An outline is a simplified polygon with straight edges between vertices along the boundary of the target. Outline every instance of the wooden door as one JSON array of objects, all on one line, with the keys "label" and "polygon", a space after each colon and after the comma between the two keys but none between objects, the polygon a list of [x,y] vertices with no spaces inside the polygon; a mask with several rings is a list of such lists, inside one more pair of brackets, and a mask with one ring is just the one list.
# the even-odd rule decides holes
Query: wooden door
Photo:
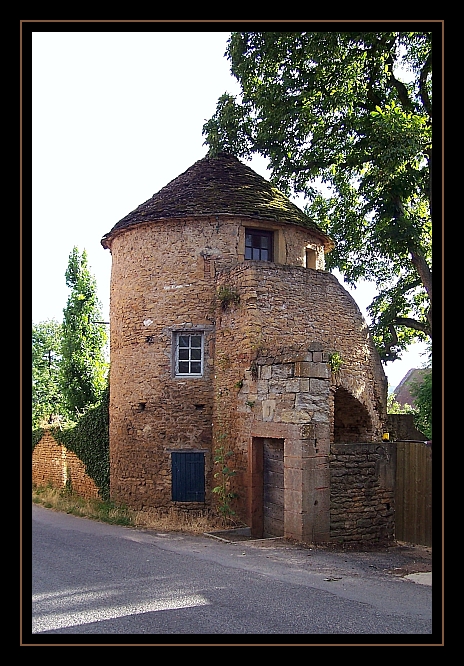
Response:
[{"label": "wooden door", "polygon": [[263,531],[265,536],[284,536],[284,440],[275,438],[263,438]]}]

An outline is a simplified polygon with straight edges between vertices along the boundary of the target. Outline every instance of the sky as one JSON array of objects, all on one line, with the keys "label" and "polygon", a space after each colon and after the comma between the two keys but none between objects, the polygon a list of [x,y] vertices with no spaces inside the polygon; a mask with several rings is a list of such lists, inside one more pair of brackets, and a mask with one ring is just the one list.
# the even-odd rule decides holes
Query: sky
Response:
[{"label": "sky", "polygon": [[[229,62],[224,56],[230,32],[166,32],[159,29],[145,32],[97,32],[93,31],[34,32],[32,36],[32,323],[36,324],[51,319],[61,322],[69,293],[65,280],[65,272],[74,246],[87,252],[90,271],[96,280],[104,321],[109,321],[111,254],[100,245],[101,238],[121,219],[204,156],[207,151],[202,134],[203,124],[214,114],[219,96],[225,92],[239,94],[239,84],[230,72]],[[415,344],[398,360],[383,366],[391,389],[395,388],[410,369],[423,367],[425,344]],[[367,319],[366,308],[376,294],[374,285],[362,282],[352,291],[338,274],[344,287],[350,292]],[[246,163],[265,178],[269,178],[264,158],[258,156]],[[302,200],[292,200],[302,208]]]}]

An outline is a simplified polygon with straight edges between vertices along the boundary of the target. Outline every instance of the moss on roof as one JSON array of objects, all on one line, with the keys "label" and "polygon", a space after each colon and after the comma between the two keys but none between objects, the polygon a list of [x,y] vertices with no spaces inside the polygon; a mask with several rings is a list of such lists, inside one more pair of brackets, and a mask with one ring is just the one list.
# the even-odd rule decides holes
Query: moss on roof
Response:
[{"label": "moss on roof", "polygon": [[222,153],[213,157],[208,156],[198,161],[145,202],[123,218],[101,240],[103,247],[109,247],[109,242],[116,233],[133,225],[162,219],[224,214],[246,216],[256,219],[271,220],[295,224],[312,229],[320,234],[327,250],[333,248],[333,243],[317,226],[310,218],[268,181],[230,154]]}]

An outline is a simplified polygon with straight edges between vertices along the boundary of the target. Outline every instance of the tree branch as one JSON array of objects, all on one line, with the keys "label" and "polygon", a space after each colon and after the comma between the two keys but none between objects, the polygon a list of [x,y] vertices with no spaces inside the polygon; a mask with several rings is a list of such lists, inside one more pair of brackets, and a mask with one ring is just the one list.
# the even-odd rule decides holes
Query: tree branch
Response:
[{"label": "tree branch", "polygon": [[393,321],[393,325],[402,326],[423,332],[431,337],[431,331],[428,325],[411,318],[403,317],[398,317]]},{"label": "tree branch", "polygon": [[415,249],[413,250],[410,249],[411,256],[411,260],[418,274],[430,300],[430,303],[432,303],[432,273],[425,259],[421,253]]},{"label": "tree branch", "polygon": [[421,100],[427,112],[431,119],[432,115],[432,104],[428,93],[427,86],[427,79],[428,75],[431,70],[432,66],[432,53],[430,52],[425,62],[420,74],[419,84],[419,88]]},{"label": "tree branch", "polygon": [[395,78],[393,71],[393,58],[391,54],[385,63],[389,68],[390,82],[396,90],[398,94],[399,99],[405,111],[412,111],[414,107],[408,93],[406,86],[402,82]]},{"label": "tree branch", "polygon": [[387,342],[385,340],[385,350],[383,354],[385,361],[393,361],[397,358],[397,354],[391,351],[391,348],[398,345],[398,340],[397,336],[396,331],[393,325],[389,325],[389,331],[391,335],[391,341]]}]

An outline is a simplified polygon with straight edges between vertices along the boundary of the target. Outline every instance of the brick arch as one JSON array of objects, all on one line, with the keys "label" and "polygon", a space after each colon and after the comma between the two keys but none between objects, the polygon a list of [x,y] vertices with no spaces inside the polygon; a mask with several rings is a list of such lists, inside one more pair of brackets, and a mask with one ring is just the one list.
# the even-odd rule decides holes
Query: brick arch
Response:
[{"label": "brick arch", "polygon": [[334,424],[333,439],[334,443],[349,442],[357,442],[370,441],[372,434],[372,420],[366,407],[346,389],[340,386],[337,389],[334,396],[334,415],[333,426]]}]

